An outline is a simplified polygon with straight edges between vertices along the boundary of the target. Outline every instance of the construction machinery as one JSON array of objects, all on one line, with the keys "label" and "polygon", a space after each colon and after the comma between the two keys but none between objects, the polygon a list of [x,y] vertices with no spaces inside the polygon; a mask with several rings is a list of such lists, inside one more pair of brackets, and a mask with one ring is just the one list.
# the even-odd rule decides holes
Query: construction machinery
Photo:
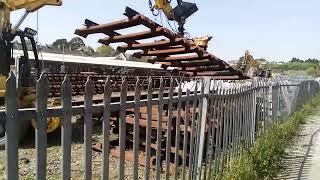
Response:
[{"label": "construction machinery", "polygon": [[168,20],[177,22],[179,26],[178,31],[181,36],[184,36],[184,25],[186,21],[187,17],[188,18],[198,10],[198,9],[195,3],[186,2],[181,0],[177,0],[177,6],[173,8],[171,5],[171,0],[156,0],[153,4],[151,0],[149,0],[149,3],[150,9],[155,17],[159,13],[155,13],[155,9],[163,12],[166,16]]},{"label": "construction machinery", "polygon": [[195,44],[196,45],[202,48],[204,48],[204,50],[207,50],[208,44],[209,42],[212,38],[212,36],[206,35],[205,36],[197,37],[193,39],[193,41]]},{"label": "construction machinery", "polygon": [[239,68],[241,72],[252,78],[255,77],[260,77],[269,78],[273,75],[272,74],[271,70],[265,70],[261,69],[260,64],[257,60],[256,61],[247,49],[243,58],[241,58],[239,63],[240,67]]},{"label": "construction machinery", "polygon": [[[36,63],[36,67],[31,67],[28,54],[27,41],[31,43],[32,51],[33,51],[36,62],[38,62],[38,57],[37,47],[34,38],[37,32],[29,28],[25,28],[22,32],[19,28],[23,21],[24,21],[28,14],[36,11],[46,5],[57,6],[63,5],[61,0],[2,0],[0,3],[0,74],[0,98],[3,104],[5,95],[6,79],[8,77],[10,70],[14,70],[16,72],[17,80],[17,85],[19,97],[19,104],[21,108],[33,107],[35,100],[35,79],[39,78],[41,70],[39,64],[40,63]],[[10,16],[10,12],[24,8],[26,11],[14,27],[11,27]],[[19,39],[23,53],[22,57],[16,58],[12,57],[13,45],[13,41],[16,37]],[[18,129],[20,140],[23,139],[28,126],[30,125],[30,121],[26,121],[22,120]],[[5,141],[5,124],[0,124],[0,146],[4,145]],[[48,127],[50,128],[57,127],[56,120],[54,125],[50,124],[52,119],[50,117]],[[31,69],[36,69],[36,73],[31,73]],[[47,130],[52,131],[52,128]]]}]

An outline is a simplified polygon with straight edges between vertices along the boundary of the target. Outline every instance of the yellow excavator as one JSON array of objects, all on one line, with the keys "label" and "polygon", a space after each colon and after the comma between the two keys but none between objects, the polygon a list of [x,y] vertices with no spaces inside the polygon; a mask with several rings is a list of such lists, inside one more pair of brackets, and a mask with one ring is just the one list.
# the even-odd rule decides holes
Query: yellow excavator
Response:
[{"label": "yellow excavator", "polygon": [[[6,85],[6,79],[11,69],[15,69],[18,81],[19,107],[24,108],[33,107],[35,100],[35,81],[31,81],[34,79],[39,78],[40,74],[37,47],[34,38],[37,32],[29,28],[25,28],[23,31],[19,29],[20,26],[27,16],[28,14],[36,11],[46,5],[57,6],[62,6],[62,0],[0,0],[0,74],[0,99],[3,107],[4,98],[6,93],[5,89]],[[36,62],[36,75],[33,77],[31,73],[31,65],[29,61],[28,52],[26,41],[30,40],[32,47]],[[20,39],[21,45],[24,55],[16,59],[12,58],[13,45],[12,41],[16,38]],[[14,27],[11,27],[10,16],[10,12],[20,9],[25,9],[25,12],[21,18]],[[20,142],[24,138],[26,131],[30,125],[30,121],[20,121],[18,129]],[[47,131],[51,132],[58,128],[60,122],[59,118],[49,118],[48,121],[49,122]],[[5,145],[5,124],[0,124],[0,146]]]},{"label": "yellow excavator", "polygon": [[245,54],[242,60],[240,60],[240,71],[241,71],[245,74],[250,77],[262,77],[269,78],[273,75],[272,74],[271,70],[265,70],[261,69],[260,64],[257,60],[255,60],[251,54],[250,54],[248,50],[247,51],[246,49]]},{"label": "yellow excavator", "polygon": [[[20,108],[28,108],[34,106],[35,98],[35,85],[33,79],[39,78],[40,74],[39,63],[36,63],[36,78],[32,77],[31,73],[31,69],[28,56],[28,51],[26,43],[28,39],[31,43],[36,62],[38,62],[38,54],[36,44],[34,38],[37,32],[27,27],[23,32],[19,28],[20,26],[27,16],[28,14],[36,11],[46,5],[57,6],[62,6],[62,0],[0,0],[0,79],[0,101],[4,102],[5,93],[5,82],[12,67],[16,69],[18,80],[19,78],[18,88],[20,96],[19,101]],[[177,22],[179,26],[178,30],[181,36],[184,36],[184,26],[186,19],[198,10],[196,4],[179,0],[176,1],[176,8],[171,6],[171,0],[149,0],[150,9],[155,16],[155,10],[162,11],[166,16],[168,20]],[[12,54],[13,40],[18,36],[20,39],[24,55],[19,58],[17,64],[13,59]],[[10,12],[21,9],[26,9],[25,13],[14,27],[11,27],[10,16]],[[48,118],[48,127],[47,132],[50,133],[59,127],[60,122],[59,118],[54,117],[52,118]],[[29,125],[22,122],[29,122],[27,121],[21,121],[18,132],[20,132],[20,140],[22,140],[25,134],[25,131]],[[5,125],[0,123],[0,146],[5,143]],[[32,121],[33,126],[35,126],[34,119]]]},{"label": "yellow excavator", "polygon": [[198,9],[195,3],[186,2],[181,0],[176,0],[177,6],[173,8],[171,5],[171,0],[155,0],[153,4],[152,1],[153,0],[149,0],[149,3],[150,9],[155,16],[159,14],[155,12],[155,10],[162,11],[166,16],[168,20],[177,22],[179,26],[178,31],[181,36],[184,36],[184,25],[186,21],[187,17],[188,18],[198,10]]}]

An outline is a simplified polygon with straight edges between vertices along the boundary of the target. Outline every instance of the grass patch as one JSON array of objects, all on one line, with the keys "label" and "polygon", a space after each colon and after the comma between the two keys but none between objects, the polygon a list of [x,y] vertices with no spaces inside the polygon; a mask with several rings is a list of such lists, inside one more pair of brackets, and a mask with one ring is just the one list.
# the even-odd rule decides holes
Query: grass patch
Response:
[{"label": "grass patch", "polygon": [[229,168],[226,172],[219,176],[219,179],[228,180],[244,180],[267,179],[271,179],[276,176],[280,167],[281,163],[281,159],[285,152],[285,150],[291,143],[293,138],[297,133],[299,131],[300,125],[306,123],[306,117],[311,114],[314,108],[315,107],[320,104],[320,93],[318,93],[313,99],[301,107],[301,109],[289,117],[284,123],[280,124],[275,124],[271,127],[256,141],[255,145],[241,155],[240,157],[233,159],[229,165]]}]

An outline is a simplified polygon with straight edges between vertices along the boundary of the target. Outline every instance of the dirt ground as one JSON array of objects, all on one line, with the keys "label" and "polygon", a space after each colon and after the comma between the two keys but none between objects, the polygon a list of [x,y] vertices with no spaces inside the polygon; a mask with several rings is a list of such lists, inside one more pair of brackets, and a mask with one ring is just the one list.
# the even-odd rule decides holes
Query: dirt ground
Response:
[{"label": "dirt ground", "polygon": [[302,125],[298,135],[294,140],[292,145],[286,150],[286,154],[282,162],[282,168],[276,179],[315,179],[315,180],[319,179],[319,175],[320,160],[319,162],[320,150],[320,107],[317,107],[312,115],[307,118],[306,124]]},{"label": "dirt ground", "polygon": [[[72,179],[79,180],[84,179],[83,140],[83,123],[78,119],[74,118],[72,128],[72,158],[71,167]],[[34,131],[30,130],[30,132],[27,136],[25,141],[21,145],[19,152],[19,171],[20,179],[25,180],[31,179],[35,179],[35,175],[36,157],[34,146]],[[52,180],[61,179],[61,140],[60,131],[56,132],[48,135],[47,162],[47,179]],[[92,174],[92,179],[101,179],[102,154],[98,152],[92,151],[92,165],[93,169]],[[119,161],[117,157],[110,156],[109,166],[110,179],[118,179],[118,163]],[[93,142],[102,142],[102,137],[101,122],[96,122],[93,128]],[[0,150],[0,180],[5,179],[5,154],[4,150]],[[126,179],[132,179],[132,173],[133,163],[127,161],[125,165],[125,175]],[[144,179],[144,167],[140,166],[139,169],[139,179]],[[151,179],[154,179],[155,172],[151,171]],[[112,140],[112,134],[111,137]]]}]

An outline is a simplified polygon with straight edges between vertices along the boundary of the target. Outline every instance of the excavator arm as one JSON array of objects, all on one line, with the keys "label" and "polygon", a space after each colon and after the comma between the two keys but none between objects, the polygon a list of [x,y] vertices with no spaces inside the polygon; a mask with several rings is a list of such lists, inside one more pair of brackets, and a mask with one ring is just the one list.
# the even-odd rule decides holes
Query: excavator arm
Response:
[{"label": "excavator arm", "polygon": [[21,9],[25,9],[27,13],[33,12],[41,8],[46,5],[57,6],[61,6],[62,4],[62,0],[4,0],[0,1],[0,24],[2,32],[2,33],[6,33],[9,31],[10,25],[10,12],[13,11]]},{"label": "excavator arm", "polygon": [[165,15],[166,15],[169,20],[174,20],[173,15],[173,9],[169,1],[167,0],[155,0],[155,4],[154,7],[155,9],[163,11]]},{"label": "excavator arm", "polygon": [[184,26],[186,19],[197,11],[198,9],[195,3],[185,2],[181,0],[177,0],[177,6],[173,8],[171,5],[171,0],[155,0],[153,7],[152,4],[151,0],[149,0],[149,3],[151,7],[151,10],[156,9],[163,12],[170,21],[175,21],[177,22],[179,26],[178,30],[181,35],[183,36],[184,34]]},{"label": "excavator arm", "polygon": [[62,1],[60,0],[6,0],[5,3],[8,8],[12,11],[20,9],[24,9],[28,12],[33,12],[41,8],[46,5],[56,6],[60,6],[62,5]]}]

